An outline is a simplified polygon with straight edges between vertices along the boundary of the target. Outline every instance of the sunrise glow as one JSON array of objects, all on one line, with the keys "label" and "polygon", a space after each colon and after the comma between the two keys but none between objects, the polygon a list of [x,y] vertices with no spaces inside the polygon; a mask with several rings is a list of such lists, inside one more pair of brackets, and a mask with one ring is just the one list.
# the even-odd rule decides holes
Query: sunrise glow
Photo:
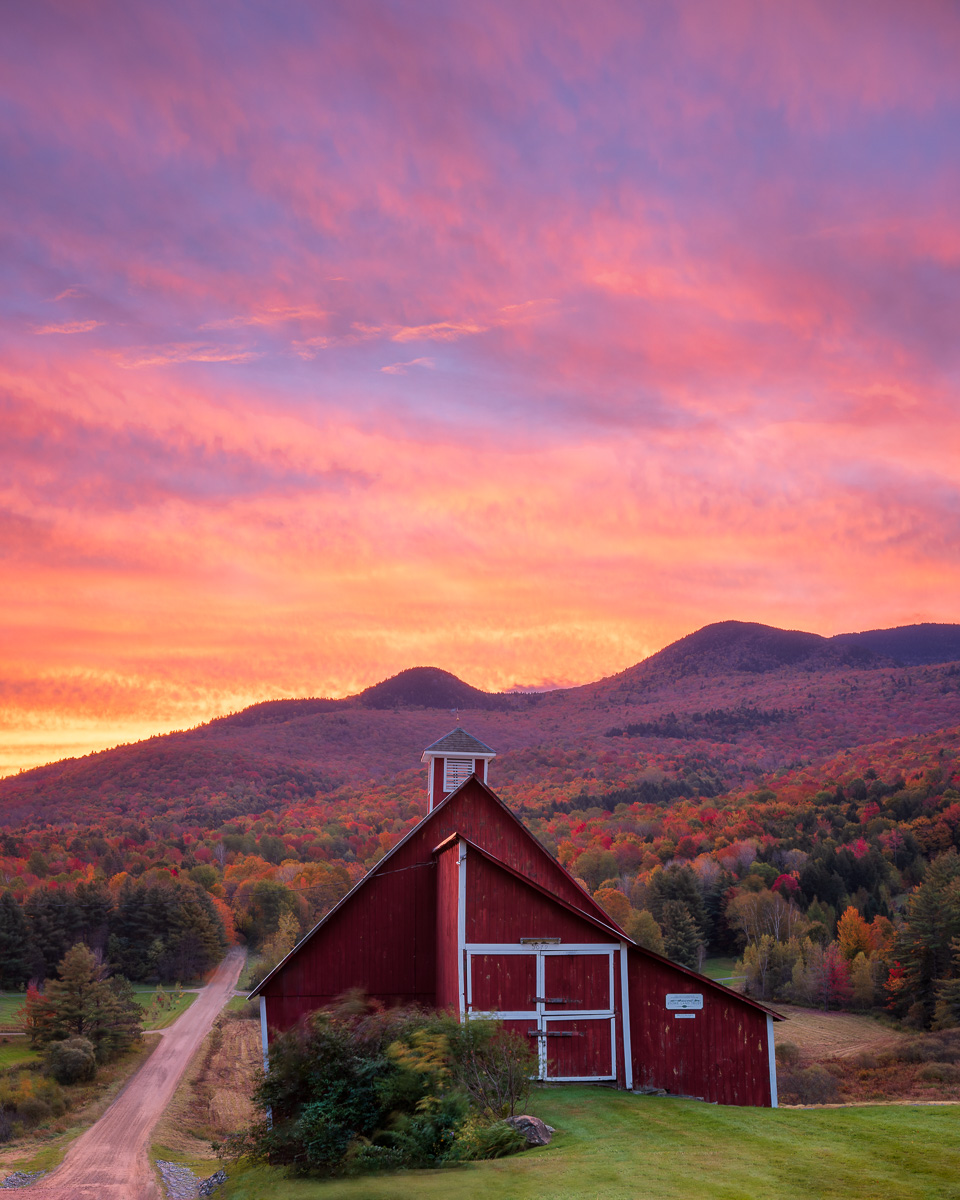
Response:
[{"label": "sunrise glow", "polygon": [[661,4],[350,2],[338,3],[8,5],[2,42],[4,276],[0,365],[0,543],[3,548],[0,773],[188,725],[269,696],[346,695],[411,665],[436,664],[485,689],[584,683],[621,669],[709,621],[734,618],[827,633],[958,618],[960,525],[957,306],[960,301],[960,15],[949,5],[791,3]]}]

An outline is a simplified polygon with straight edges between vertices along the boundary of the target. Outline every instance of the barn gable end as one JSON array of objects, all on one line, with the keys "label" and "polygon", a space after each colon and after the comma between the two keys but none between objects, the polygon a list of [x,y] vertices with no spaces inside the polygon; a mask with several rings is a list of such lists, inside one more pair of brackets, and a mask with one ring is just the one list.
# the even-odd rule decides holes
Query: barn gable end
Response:
[{"label": "barn gable end", "polygon": [[[672,962],[637,947],[485,784],[473,776],[444,799],[324,918],[251,994],[260,996],[264,1030],[286,1029],[311,1010],[329,1005],[346,990],[356,987],[389,1005],[412,1003],[470,1013],[492,1012],[523,1036],[536,1040],[542,1078],[608,1080],[622,1086],[654,1087],[724,1103],[761,1105],[775,1103],[772,1057],[772,1014],[762,1006]],[[697,998],[695,1010],[680,1014],[670,1007],[677,995]]]}]

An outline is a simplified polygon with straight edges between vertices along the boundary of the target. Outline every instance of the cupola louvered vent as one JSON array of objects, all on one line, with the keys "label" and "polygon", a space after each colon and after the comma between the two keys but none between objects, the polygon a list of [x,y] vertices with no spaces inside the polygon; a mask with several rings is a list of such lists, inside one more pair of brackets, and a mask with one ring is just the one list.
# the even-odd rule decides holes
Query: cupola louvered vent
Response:
[{"label": "cupola louvered vent", "polygon": [[428,765],[427,784],[430,809],[442,801],[475,774],[482,784],[487,782],[487,773],[490,762],[495,756],[494,750],[459,726],[424,750],[421,761]]},{"label": "cupola louvered vent", "polygon": [[460,786],[474,772],[475,766],[473,759],[451,759],[444,760],[444,791],[451,792]]}]

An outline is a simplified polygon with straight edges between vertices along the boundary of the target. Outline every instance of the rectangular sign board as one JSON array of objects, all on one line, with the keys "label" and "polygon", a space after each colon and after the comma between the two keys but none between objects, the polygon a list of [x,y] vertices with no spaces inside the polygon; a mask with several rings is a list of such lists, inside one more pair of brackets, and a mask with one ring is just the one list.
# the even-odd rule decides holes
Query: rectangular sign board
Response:
[{"label": "rectangular sign board", "polygon": [[683,993],[681,994],[666,994],[666,1010],[671,1011],[690,1011],[703,1009],[703,994]]}]

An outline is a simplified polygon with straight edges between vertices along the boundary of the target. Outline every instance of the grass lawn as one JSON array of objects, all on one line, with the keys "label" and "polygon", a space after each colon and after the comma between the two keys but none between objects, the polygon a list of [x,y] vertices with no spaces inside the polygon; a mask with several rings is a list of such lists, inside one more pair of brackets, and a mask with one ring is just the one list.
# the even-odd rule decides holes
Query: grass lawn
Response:
[{"label": "grass lawn", "polygon": [[171,987],[163,989],[169,1006],[156,1006],[151,1003],[157,992],[157,987],[134,986],[135,1000],[144,1008],[143,1029],[157,1030],[164,1029],[175,1021],[197,998],[197,992],[187,991],[178,996],[178,989]]},{"label": "grass lawn", "polygon": [[22,1063],[38,1061],[40,1057],[39,1053],[31,1048],[26,1037],[18,1037],[5,1043],[0,1042],[0,1069],[15,1066]]},{"label": "grass lawn", "polygon": [[288,1180],[270,1168],[231,1169],[225,1192],[229,1200],[559,1200],[857,1200],[955,1200],[960,1192],[960,1107],[881,1106],[864,1108],[805,1110],[730,1108],[656,1097],[641,1097],[582,1086],[536,1092],[528,1108],[559,1130],[550,1146],[511,1158],[449,1170],[404,1173],[328,1182]]},{"label": "grass lawn", "polygon": [[20,1023],[17,1015],[25,1001],[25,993],[0,993],[0,1030],[20,1030]]},{"label": "grass lawn", "polygon": [[259,1004],[258,1000],[248,1001],[245,994],[240,994],[232,997],[225,1006],[225,1011],[240,1013],[247,1017],[259,1020]]},{"label": "grass lawn", "polygon": [[[170,997],[171,1007],[158,1009],[145,1019],[144,1028],[157,1029],[165,1028],[192,1004],[196,997],[196,992],[186,992],[178,1000],[176,987],[168,987],[163,990]],[[19,1031],[21,1027],[17,1014],[23,1005],[26,996],[22,993],[0,993],[0,1031]],[[148,1010],[152,998],[156,992],[156,985],[135,985],[133,990],[138,1003]],[[0,1066],[9,1065],[0,1056]]]},{"label": "grass lawn", "polygon": [[734,978],[735,974],[734,969],[738,960],[735,956],[733,957],[713,957],[705,959],[702,966],[701,973],[711,979],[717,981],[721,981],[729,987],[734,987],[736,982],[741,976]]}]

